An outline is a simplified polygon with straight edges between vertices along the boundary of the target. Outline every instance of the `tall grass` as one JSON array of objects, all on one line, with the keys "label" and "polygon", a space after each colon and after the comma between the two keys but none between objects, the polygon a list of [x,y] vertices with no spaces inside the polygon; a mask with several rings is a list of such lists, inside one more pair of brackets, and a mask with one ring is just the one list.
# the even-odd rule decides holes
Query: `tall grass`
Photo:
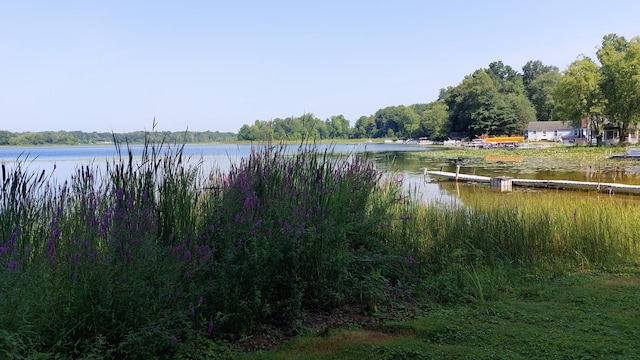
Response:
[{"label": "tall grass", "polygon": [[15,170],[3,171],[0,260],[4,267],[0,273],[0,343],[9,355],[53,357],[57,355],[143,358],[167,356],[203,349],[201,344],[217,338],[233,338],[257,322],[288,323],[301,317],[304,312],[356,303],[374,304],[387,297],[406,257],[402,249],[386,244],[377,231],[394,201],[393,194],[381,197],[380,174],[369,161],[352,154],[344,157],[306,145],[290,155],[283,145],[258,148],[228,171],[202,175],[199,161],[183,158],[182,146],[148,142],[140,158],[135,158],[130,149],[118,145],[119,157],[108,163],[102,172],[92,165],[79,167],[76,174],[60,185],[42,174],[32,175],[19,164]]},{"label": "tall grass", "polygon": [[445,204],[431,207],[415,206],[403,227],[413,229],[414,243],[420,244],[429,276],[422,284],[433,298],[443,301],[476,300],[488,297],[490,290],[506,290],[519,280],[510,275],[502,279],[495,278],[504,276],[504,270],[511,272],[517,270],[516,277],[528,274],[535,276],[547,276],[558,273],[583,269],[595,269],[615,271],[624,266],[637,265],[640,258],[640,229],[637,225],[640,209],[635,202],[625,202],[576,196],[570,201],[551,193],[529,194],[516,192],[508,194],[469,193],[464,197],[465,205]]}]

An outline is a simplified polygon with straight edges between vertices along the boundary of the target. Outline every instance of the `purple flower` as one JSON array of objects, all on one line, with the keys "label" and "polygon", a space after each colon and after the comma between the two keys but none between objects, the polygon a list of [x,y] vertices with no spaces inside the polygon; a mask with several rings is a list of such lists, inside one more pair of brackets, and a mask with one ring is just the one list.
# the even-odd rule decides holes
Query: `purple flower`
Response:
[{"label": "purple flower", "polygon": [[207,336],[210,336],[213,330],[214,326],[214,324],[212,320],[210,320],[210,321],[207,328],[207,333],[206,331]]}]

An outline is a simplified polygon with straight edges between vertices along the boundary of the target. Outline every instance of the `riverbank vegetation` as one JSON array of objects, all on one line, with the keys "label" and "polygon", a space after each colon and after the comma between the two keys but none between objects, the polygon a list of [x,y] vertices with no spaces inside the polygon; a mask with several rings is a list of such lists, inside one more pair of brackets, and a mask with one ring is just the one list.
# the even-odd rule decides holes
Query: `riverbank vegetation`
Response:
[{"label": "riverbank vegetation", "polygon": [[[515,319],[512,296],[552,297],[548,285],[574,274],[596,271],[619,272],[636,267],[640,256],[637,206],[622,203],[558,202],[550,195],[541,195],[536,202],[518,201],[518,194],[508,197],[467,197],[463,204],[422,204],[403,190],[401,178],[380,172],[364,157],[318,150],[312,145],[303,145],[293,154],[276,145],[262,145],[227,171],[202,174],[199,160],[185,158],[181,147],[146,140],[142,158],[134,158],[129,150],[118,145],[120,157],[108,163],[103,172],[89,166],[81,166],[70,180],[58,183],[43,173],[32,173],[21,163],[11,170],[3,165],[0,220],[0,353],[17,358],[203,358],[239,356],[237,350],[267,348],[298,334],[333,334],[332,324],[373,327],[381,342],[360,352],[388,359],[410,350],[413,341],[424,344],[415,351],[428,351],[432,342],[460,347],[461,338],[480,333],[477,323]],[[543,322],[543,318],[527,315],[523,321]],[[562,345],[553,343],[545,349],[557,352]],[[632,319],[637,319],[637,311],[625,307]],[[486,351],[498,349],[499,344],[491,343]],[[604,348],[590,350],[604,356]],[[409,335],[394,343],[397,334]],[[637,334],[638,328],[625,322]]]}]

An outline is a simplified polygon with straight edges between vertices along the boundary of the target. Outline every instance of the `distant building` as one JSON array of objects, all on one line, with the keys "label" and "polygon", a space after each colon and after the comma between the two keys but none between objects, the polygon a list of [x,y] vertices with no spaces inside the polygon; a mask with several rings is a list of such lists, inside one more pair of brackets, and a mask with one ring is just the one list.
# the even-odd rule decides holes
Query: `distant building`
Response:
[{"label": "distant building", "polygon": [[[530,141],[561,141],[590,143],[595,141],[595,134],[592,134],[587,119],[582,119],[580,127],[575,126],[572,122],[566,121],[540,121],[530,122],[524,133],[525,140]],[[604,144],[612,145],[621,142],[619,131],[617,127],[607,123],[604,128],[602,140]],[[629,126],[627,133],[626,143],[637,144],[640,136],[640,126]]]},{"label": "distant building", "polygon": [[536,121],[529,123],[524,133],[525,140],[532,141],[571,141],[580,138],[587,138],[589,134],[588,128],[585,121],[581,127],[576,127],[571,121]]},{"label": "distant building", "polygon": [[[604,128],[602,140],[604,144],[614,145],[620,142],[620,136],[619,129],[607,123]],[[627,130],[627,135],[625,141],[631,144],[638,144],[640,126],[629,126]]]}]

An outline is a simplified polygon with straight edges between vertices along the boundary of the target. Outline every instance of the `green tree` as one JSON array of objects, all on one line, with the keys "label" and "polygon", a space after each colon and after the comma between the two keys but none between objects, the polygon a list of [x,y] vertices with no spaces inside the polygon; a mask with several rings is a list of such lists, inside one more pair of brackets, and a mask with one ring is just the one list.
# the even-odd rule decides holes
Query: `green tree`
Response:
[{"label": "green tree", "polygon": [[375,124],[376,132],[373,136],[377,138],[403,136],[400,132],[401,127],[400,123],[402,115],[401,106],[390,106],[378,110],[372,117]]},{"label": "green tree", "polygon": [[522,81],[522,76],[510,66],[506,65],[501,61],[497,61],[491,63],[485,72],[492,78],[497,89],[501,93],[514,93],[522,94],[524,91],[524,87]]},{"label": "green tree", "polygon": [[356,138],[369,138],[373,137],[376,132],[375,121],[374,123],[373,117],[361,116],[356,122],[354,126],[353,136]]},{"label": "green tree", "polygon": [[596,52],[601,65],[600,71],[601,75],[600,86],[603,96],[607,99],[605,111],[609,121],[618,127],[621,139],[625,139],[630,125],[637,125],[640,120],[640,36],[628,41],[614,34],[610,34],[603,37],[602,47]]},{"label": "green tree", "polygon": [[535,111],[525,95],[521,77],[511,68],[499,62],[493,62],[488,70],[481,69],[466,77],[460,85],[441,94],[444,101],[449,108],[449,123],[451,131],[464,132],[469,136],[475,136],[483,134],[493,135],[518,134],[525,128],[529,121],[535,120]]},{"label": "green tree", "polygon": [[0,145],[9,145],[9,141],[11,137],[11,133],[7,131],[1,130],[0,131]]},{"label": "green tree", "polygon": [[545,73],[544,73],[532,80],[526,88],[527,96],[535,110],[535,114],[538,121],[548,121],[553,120],[553,115],[555,106],[555,102],[553,97],[553,93],[562,76],[558,71],[550,71]]},{"label": "green tree", "polygon": [[241,128],[238,133],[238,137],[237,135],[238,140],[243,141],[243,140],[248,141],[252,141],[256,140],[256,139],[250,126],[245,124]]},{"label": "green tree", "polygon": [[576,126],[580,126],[583,118],[587,119],[592,132],[596,137],[598,146],[602,143],[603,130],[606,119],[605,112],[606,100],[601,90],[600,85],[602,76],[596,63],[589,57],[583,56],[571,64],[563,73],[563,75],[555,89],[553,96],[554,97],[556,118],[566,119],[572,121]]},{"label": "green tree", "polygon": [[325,125],[328,130],[328,138],[339,139],[337,138],[345,139],[349,137],[350,130],[349,125],[349,121],[345,119],[344,115],[336,115],[338,116],[333,116],[329,119],[326,120],[326,125]]},{"label": "green tree", "polygon": [[539,60],[532,61],[527,62],[522,68],[523,72],[522,78],[525,89],[536,79],[540,76],[547,73],[552,72],[559,73],[559,69],[554,66],[546,66]]},{"label": "green tree", "polygon": [[561,75],[558,68],[554,66],[545,66],[540,60],[528,61],[522,69],[523,73],[522,79],[526,94],[528,98],[534,107],[536,112],[536,118],[540,121],[547,121],[552,120],[555,103],[553,97],[553,92],[557,84],[562,76]]},{"label": "green tree", "polygon": [[433,140],[443,140],[447,138],[449,133],[447,123],[449,115],[447,106],[443,100],[438,100],[428,104],[415,104],[410,106],[419,118],[420,122],[417,137],[427,137]]}]

